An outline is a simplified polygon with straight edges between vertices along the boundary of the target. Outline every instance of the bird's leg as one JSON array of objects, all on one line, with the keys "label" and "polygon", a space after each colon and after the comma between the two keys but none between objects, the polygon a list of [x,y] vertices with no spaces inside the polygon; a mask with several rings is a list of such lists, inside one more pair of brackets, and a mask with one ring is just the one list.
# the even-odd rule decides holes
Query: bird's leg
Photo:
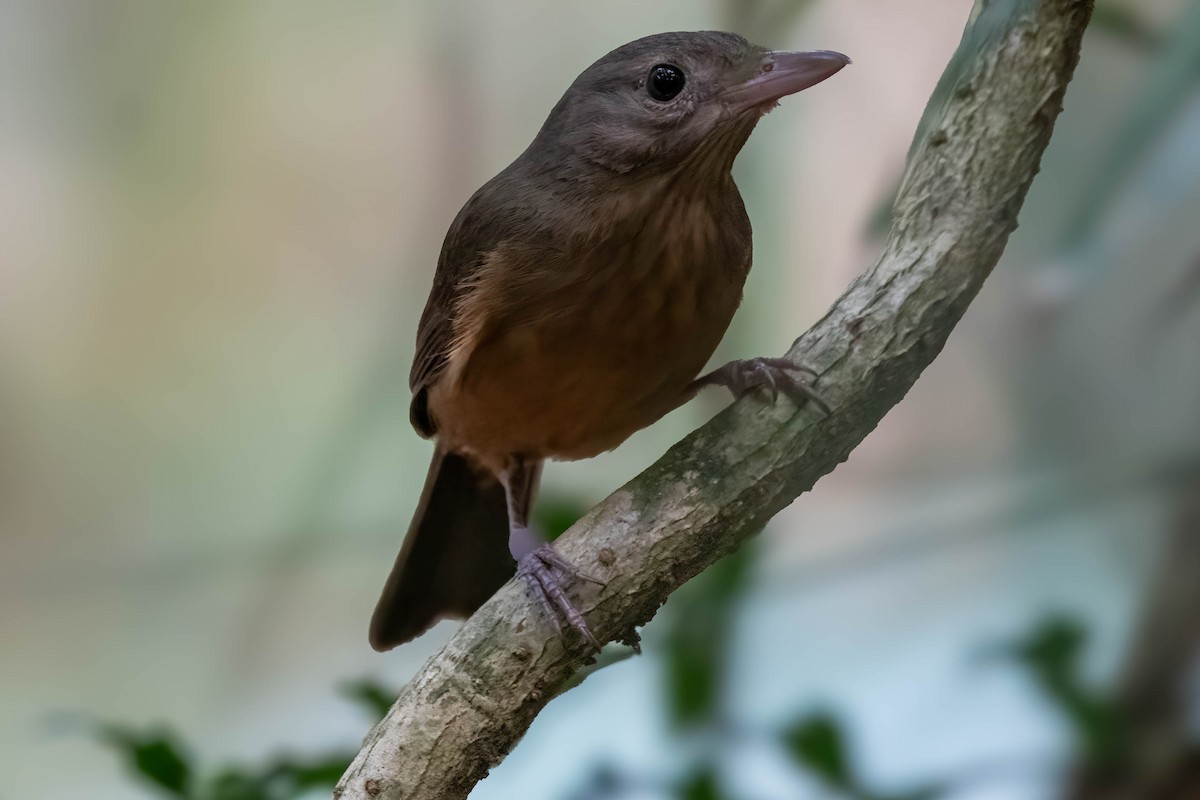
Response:
[{"label": "bird's leg", "polygon": [[517,573],[561,635],[563,619],[596,649],[601,648],[582,615],[574,606],[566,594],[565,588],[573,580],[581,579],[603,585],[601,581],[585,574],[556,552],[549,543],[544,542],[529,528],[528,519],[533,493],[541,468],[542,461],[517,457],[512,459],[502,478],[506,493],[510,532],[509,545],[510,551],[517,563]]},{"label": "bird's leg", "polygon": [[813,386],[818,376],[815,370],[785,358],[758,357],[749,359],[732,361],[692,382],[685,390],[684,401],[692,398],[702,388],[709,385],[725,386],[737,399],[757,389],[766,389],[773,403],[781,390],[799,404],[810,403],[823,414],[828,415],[831,409]]}]

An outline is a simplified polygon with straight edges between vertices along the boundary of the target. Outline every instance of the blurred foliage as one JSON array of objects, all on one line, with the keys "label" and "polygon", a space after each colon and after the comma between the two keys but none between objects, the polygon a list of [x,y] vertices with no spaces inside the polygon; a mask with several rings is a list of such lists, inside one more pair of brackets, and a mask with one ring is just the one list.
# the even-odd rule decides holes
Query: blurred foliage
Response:
[{"label": "blurred foliage", "polygon": [[[1065,227],[1061,248],[1067,251],[1090,242],[1129,173],[1182,107],[1200,79],[1200,0],[1189,0],[1178,23],[1160,32],[1144,20],[1141,7],[1123,2],[1097,2],[1089,28],[1123,42],[1148,57],[1148,74],[1142,90],[1125,114],[1104,161],[1107,167],[1091,176],[1091,190],[1083,194],[1083,203]],[[940,107],[962,79],[961,65],[970,50],[962,48],[940,79],[914,138],[913,150],[923,142],[932,123],[940,117]],[[902,182],[898,180],[867,215],[865,230],[869,238],[882,238],[890,227],[894,202]],[[1017,0],[991,3],[967,34],[980,43],[1016,8]]]},{"label": "blurred foliage", "polygon": [[846,748],[843,732],[835,719],[828,715],[820,714],[799,721],[783,733],[783,741],[793,759],[821,778],[832,787],[849,791],[852,785],[850,768],[847,763]]},{"label": "blurred foliage", "polygon": [[114,725],[102,725],[98,732],[100,740],[123,755],[132,771],[149,785],[172,797],[191,797],[193,776],[190,757],[174,734],[168,730],[158,728],[145,731],[139,731]]},{"label": "blurred foliage", "polygon": [[[163,726],[142,730],[112,724],[100,724],[96,731],[97,739],[115,751],[122,759],[136,781],[161,796],[186,800],[295,800],[317,790],[332,789],[351,762],[356,752],[353,748],[303,756],[279,756],[258,765],[229,765],[220,767],[207,778],[199,777],[200,771],[191,752],[178,735]],[[375,722],[386,714],[396,695],[370,679],[346,683],[342,688],[342,694],[362,707]]]},{"label": "blurred foliage", "polygon": [[588,505],[576,498],[561,494],[547,493],[538,497],[533,510],[533,520],[535,528],[549,541],[555,540],[569,529],[588,510]]},{"label": "blurred foliage", "polygon": [[931,800],[944,794],[941,789],[927,788],[901,794],[879,794],[867,788],[852,765],[845,734],[839,721],[829,714],[815,714],[800,720],[782,733],[782,740],[795,763],[819,778],[832,790],[845,797],[855,800]]},{"label": "blurred foliage", "polygon": [[578,798],[601,800],[638,794],[650,787],[681,800],[725,800],[729,797],[721,781],[720,756],[747,741],[767,741],[788,755],[800,772],[817,779],[838,796],[853,800],[934,800],[941,793],[931,787],[902,793],[887,793],[874,790],[855,764],[842,723],[828,713],[801,714],[781,730],[747,730],[729,701],[733,685],[730,666],[742,598],[751,586],[760,545],[753,539],[681,588],[670,600],[660,622],[655,622],[662,643],[663,711],[681,745],[690,743],[698,754],[692,766],[680,776],[637,776],[610,765],[595,769]]},{"label": "blurred foliage", "polygon": [[1146,23],[1135,5],[1115,2],[1101,2],[1096,5],[1090,25],[1092,29],[1102,32],[1138,50],[1145,51],[1152,51],[1163,43],[1161,33]]},{"label": "blurred foliage", "polygon": [[723,559],[685,586],[672,601],[672,618],[665,636],[665,691],[669,720],[678,728],[712,724],[719,719],[721,691],[727,677],[727,660],[733,649],[730,642],[737,608],[735,600],[744,593],[751,574],[755,545],[751,543]]},{"label": "blurred foliage", "polygon": [[[699,737],[704,750],[692,769],[676,779],[636,777],[611,764],[595,768],[579,798],[605,800],[643,791],[647,787],[663,787],[678,800],[725,800],[717,755],[748,739],[773,741],[803,774],[816,779],[837,797],[852,800],[933,800],[950,796],[949,784],[935,783],[903,792],[884,792],[872,788],[856,763],[845,724],[830,712],[802,714],[778,731],[751,731],[739,725],[724,701],[731,687],[726,663],[729,650],[700,644],[697,620],[712,619],[712,641],[727,642],[734,634],[738,598],[745,593],[756,550],[750,545],[723,560],[689,584],[681,602],[668,618],[664,641],[665,710],[679,736]],[[302,756],[278,756],[258,765],[225,765],[204,778],[191,750],[176,733],[161,725],[143,730],[112,724],[96,725],[96,739],[118,753],[137,782],[160,796],[188,800],[295,800],[315,790],[331,789],[356,755],[352,748]],[[1067,616],[1054,616],[1039,623],[1024,639],[1003,648],[1003,654],[1025,668],[1052,707],[1072,726],[1078,763],[1110,769],[1125,764],[1131,743],[1116,702],[1103,691],[1087,686],[1081,664],[1088,635],[1079,622]],[[383,717],[396,695],[376,682],[361,680],[344,684],[340,693],[363,708],[375,722]]]},{"label": "blurred foliage", "polygon": [[[1129,175],[1183,107],[1200,82],[1200,0],[1189,0],[1176,23],[1163,35],[1160,47],[1152,54],[1143,86],[1124,115],[1103,162],[1107,167],[1092,174],[1090,189],[1082,195],[1083,203],[1065,229],[1062,248],[1067,251],[1081,247],[1094,238],[1110,207]],[[1136,19],[1135,7],[1129,6],[1115,13]],[[1099,17],[1107,22],[1106,31],[1114,30],[1112,12]],[[1138,28],[1139,23],[1125,23],[1125,30]]]},{"label": "blurred foliage", "polygon": [[[753,541],[689,583],[673,597],[661,623],[664,712],[676,736],[699,746],[699,754],[690,770],[674,780],[665,776],[636,776],[610,764],[596,770],[580,798],[606,800],[640,794],[652,786],[680,800],[726,800],[729,796],[721,786],[721,755],[749,742],[769,742],[787,755],[802,776],[819,781],[832,796],[849,800],[935,800],[952,797],[961,784],[988,780],[988,770],[951,779],[927,781],[923,786],[900,791],[883,791],[873,786],[856,761],[845,722],[829,711],[798,714],[791,723],[778,730],[747,729],[728,702],[731,689],[729,662],[737,629],[739,602],[751,584],[758,543]],[[1112,770],[1129,768],[1133,745],[1113,688],[1096,688],[1087,683],[1083,663],[1088,635],[1082,623],[1068,615],[1053,615],[1037,623],[1025,637],[1002,648],[1002,656],[1023,667],[1048,703],[1071,726],[1074,762],[1078,768]]]},{"label": "blurred foliage", "polygon": [[685,779],[678,787],[678,797],[682,800],[720,800],[724,797],[719,786],[717,774],[711,765],[706,765]]},{"label": "blurred foliage", "polygon": [[376,682],[368,680],[359,680],[345,683],[341,688],[341,694],[348,699],[355,701],[364,709],[375,718],[382,719],[390,709],[395,700],[396,694]]},{"label": "blurred foliage", "polygon": [[[733,684],[730,667],[742,599],[751,586],[760,545],[753,540],[688,583],[672,597],[658,626],[664,691],[660,695],[672,735],[698,755],[682,775],[639,776],[612,764],[598,765],[575,796],[579,800],[609,800],[651,791],[683,800],[728,800],[722,781],[721,755],[749,742],[766,742],[787,756],[798,771],[797,778],[815,779],[834,797],[850,800],[935,800],[951,796],[956,781],[935,782],[900,792],[875,789],[857,764],[845,722],[829,711],[800,713],[780,729],[758,730],[746,727],[729,701]],[[144,730],[104,723],[96,727],[96,738],[117,752],[138,782],[161,796],[189,800],[296,800],[315,790],[331,789],[354,758],[353,748],[303,756],[282,756],[258,765],[227,765],[203,777],[189,747],[171,729],[160,726]],[[1133,744],[1114,693],[1088,685],[1082,669],[1088,635],[1081,622],[1069,616],[1055,615],[1040,622],[1022,639],[1002,647],[998,654],[1024,668],[1050,705],[1068,722],[1072,731],[1076,763],[1084,769],[1125,770],[1131,761]],[[343,684],[341,694],[364,709],[375,722],[387,714],[396,694],[374,681],[362,680]],[[580,505],[565,500],[549,504],[552,513],[539,521],[553,531],[555,519],[564,530],[578,517]],[[594,667],[565,688],[577,686],[584,675],[632,656],[634,649],[609,646],[600,654]]]},{"label": "blurred foliage", "polygon": [[1054,616],[1045,620],[1024,639],[1013,646],[1008,652],[1024,666],[1054,708],[1058,710],[1072,726],[1080,759],[1089,765],[1115,766],[1125,758],[1129,744],[1124,722],[1116,701],[1105,692],[1088,686],[1084,680],[1081,662],[1087,640],[1086,630],[1077,620],[1063,616]]},{"label": "blurred foliage", "polygon": [[[845,724],[830,712],[802,714],[778,731],[746,731],[727,702],[731,686],[729,665],[741,599],[751,585],[759,549],[755,539],[684,586],[671,600],[661,626],[664,712],[677,736],[701,742],[701,754],[691,769],[676,778],[632,776],[613,764],[602,765],[593,772],[578,797],[593,800],[622,797],[655,787],[680,800],[725,800],[718,755],[747,737],[772,741],[804,775],[816,779],[834,796],[851,800],[934,800],[951,795],[948,785],[934,784],[903,792],[882,792],[872,788],[856,763]],[[116,725],[100,725],[97,738],[119,753],[139,782],[162,796],[195,800],[294,800],[310,792],[333,787],[354,757],[353,750],[275,758],[262,765],[225,766],[202,780],[189,748],[169,728],[157,727],[143,731]],[[1025,637],[1002,651],[1026,669],[1051,705],[1070,723],[1080,764],[1109,768],[1125,763],[1130,743],[1116,702],[1084,681],[1081,663],[1088,636],[1078,620],[1056,615],[1041,622]],[[556,538],[582,515],[585,504],[568,497],[550,497],[538,503],[537,521],[542,530]],[[340,692],[378,720],[388,712],[395,693],[370,680],[344,683]],[[563,690],[577,686],[587,674],[632,656],[636,650],[609,646]]]},{"label": "blurred foliage", "polygon": [[[296,800],[316,790],[331,789],[348,767],[357,751],[351,748],[302,756],[279,756],[259,765],[226,765],[212,771],[210,777],[202,777],[191,748],[170,728],[157,726],[143,730],[115,724],[103,723],[95,727],[96,738],[118,754],[136,781],[161,796],[189,800]],[[556,538],[581,517],[588,506],[574,497],[550,496],[539,501],[535,514],[536,524],[552,538]],[[344,683],[339,689],[341,695],[359,706],[376,722],[386,716],[397,694],[376,681],[363,679]],[[563,691],[578,685],[589,674],[630,657],[637,651],[631,647],[608,646],[589,668],[580,671]],[[616,787],[617,773],[600,771],[595,777],[597,784],[608,789]],[[718,585],[728,584],[728,577],[718,576]]]}]

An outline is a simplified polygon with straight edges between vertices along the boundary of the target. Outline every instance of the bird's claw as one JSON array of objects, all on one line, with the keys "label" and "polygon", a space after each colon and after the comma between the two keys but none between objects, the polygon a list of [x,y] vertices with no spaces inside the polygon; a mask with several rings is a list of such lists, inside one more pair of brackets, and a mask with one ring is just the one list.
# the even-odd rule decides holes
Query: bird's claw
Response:
[{"label": "bird's claw", "polygon": [[701,379],[706,383],[726,386],[737,399],[757,389],[765,389],[773,403],[781,390],[799,404],[810,403],[824,415],[830,414],[830,408],[812,384],[819,377],[817,372],[809,367],[795,363],[786,358],[778,357],[760,357],[729,362]]},{"label": "bird's claw", "polygon": [[567,597],[563,585],[563,578],[585,580],[602,586],[604,582],[581,571],[560,555],[547,543],[524,555],[518,563],[517,573],[538,601],[546,615],[561,635],[563,631],[562,620],[581,635],[594,649],[600,649],[600,644],[590,630],[584,618]]}]

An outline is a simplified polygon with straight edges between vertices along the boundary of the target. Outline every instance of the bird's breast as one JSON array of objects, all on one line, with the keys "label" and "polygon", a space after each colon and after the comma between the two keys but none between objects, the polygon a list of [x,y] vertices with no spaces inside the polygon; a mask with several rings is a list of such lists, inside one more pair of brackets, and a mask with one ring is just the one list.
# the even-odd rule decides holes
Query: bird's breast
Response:
[{"label": "bird's breast", "polygon": [[518,453],[570,459],[590,456],[614,447],[637,430],[652,423],[678,404],[683,391],[712,355],[739,304],[750,257],[748,224],[725,226],[706,209],[674,209],[672,214],[644,216],[625,232],[573,247],[511,252],[482,276],[463,312],[473,326],[459,344],[446,378],[431,391],[431,407],[449,444],[484,455]]}]

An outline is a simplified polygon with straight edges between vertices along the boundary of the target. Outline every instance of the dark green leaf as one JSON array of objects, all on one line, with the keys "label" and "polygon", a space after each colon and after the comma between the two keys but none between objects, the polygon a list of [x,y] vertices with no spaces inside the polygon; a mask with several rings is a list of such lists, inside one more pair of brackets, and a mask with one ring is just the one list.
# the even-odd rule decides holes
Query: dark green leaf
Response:
[{"label": "dark green leaf", "polygon": [[722,795],[715,770],[709,764],[683,779],[677,790],[677,795],[680,800],[722,800]]},{"label": "dark green leaf", "polygon": [[1012,655],[1027,668],[1044,695],[1071,723],[1083,758],[1090,764],[1111,764],[1123,759],[1127,745],[1124,720],[1115,701],[1100,695],[1084,682],[1080,663],[1087,638],[1087,632],[1078,621],[1067,617],[1055,616],[1044,621],[1028,637],[1011,648]]},{"label": "dark green leaf", "polygon": [[289,798],[313,789],[324,788],[332,788],[346,771],[354,757],[354,753],[347,752],[324,755],[307,761],[287,760],[281,761],[270,770],[270,781],[276,796]]},{"label": "dark green leaf", "polygon": [[1137,6],[1132,4],[1107,2],[1096,4],[1089,27],[1103,32],[1139,50],[1151,50],[1161,45],[1161,36],[1151,28],[1141,16]]},{"label": "dark green leaf", "polygon": [[848,761],[844,736],[838,722],[829,715],[820,714],[804,718],[785,731],[782,737],[789,753],[798,764],[819,777],[833,788],[850,791],[856,787]]},{"label": "dark green leaf", "polygon": [[339,687],[340,693],[345,697],[357,703],[375,719],[382,719],[390,709],[396,698],[397,693],[388,689],[381,684],[370,679],[361,679],[356,681],[346,682]]},{"label": "dark green leaf", "polygon": [[1025,639],[1014,646],[1014,655],[1044,680],[1059,681],[1066,677],[1075,676],[1078,670],[1078,663],[1088,636],[1083,627],[1077,620],[1062,616],[1055,616],[1044,621]]},{"label": "dark green leaf", "polygon": [[573,525],[589,509],[587,504],[577,499],[560,495],[541,496],[534,505],[533,513],[535,526],[547,540],[553,541]]},{"label": "dark green leaf", "polygon": [[143,732],[124,727],[107,725],[100,728],[100,738],[119,752],[125,759],[136,775],[144,781],[174,797],[187,798],[191,795],[192,771],[190,763],[175,735],[164,729],[159,729]]},{"label": "dark green leaf", "polygon": [[854,772],[844,731],[836,719],[827,714],[816,714],[800,719],[781,734],[782,741],[795,762],[808,772],[816,776],[830,788],[853,800],[934,800],[944,794],[944,790],[931,786],[899,794],[881,794],[867,789],[864,781]]},{"label": "dark green leaf", "polygon": [[755,556],[752,542],[715,564],[680,590],[670,603],[671,612],[666,618],[665,678],[670,720],[678,726],[694,726],[714,722],[717,714],[736,609],[736,600],[745,588]]},{"label": "dark green leaf", "polygon": [[270,793],[263,779],[255,776],[248,775],[236,769],[231,769],[217,775],[203,795],[204,800],[276,800],[276,796]]},{"label": "dark green leaf", "polygon": [[709,719],[715,710],[719,686],[719,665],[711,653],[701,644],[691,642],[685,637],[679,637],[670,645],[666,662],[666,673],[669,703],[672,720],[676,725],[683,726],[692,725]]}]

